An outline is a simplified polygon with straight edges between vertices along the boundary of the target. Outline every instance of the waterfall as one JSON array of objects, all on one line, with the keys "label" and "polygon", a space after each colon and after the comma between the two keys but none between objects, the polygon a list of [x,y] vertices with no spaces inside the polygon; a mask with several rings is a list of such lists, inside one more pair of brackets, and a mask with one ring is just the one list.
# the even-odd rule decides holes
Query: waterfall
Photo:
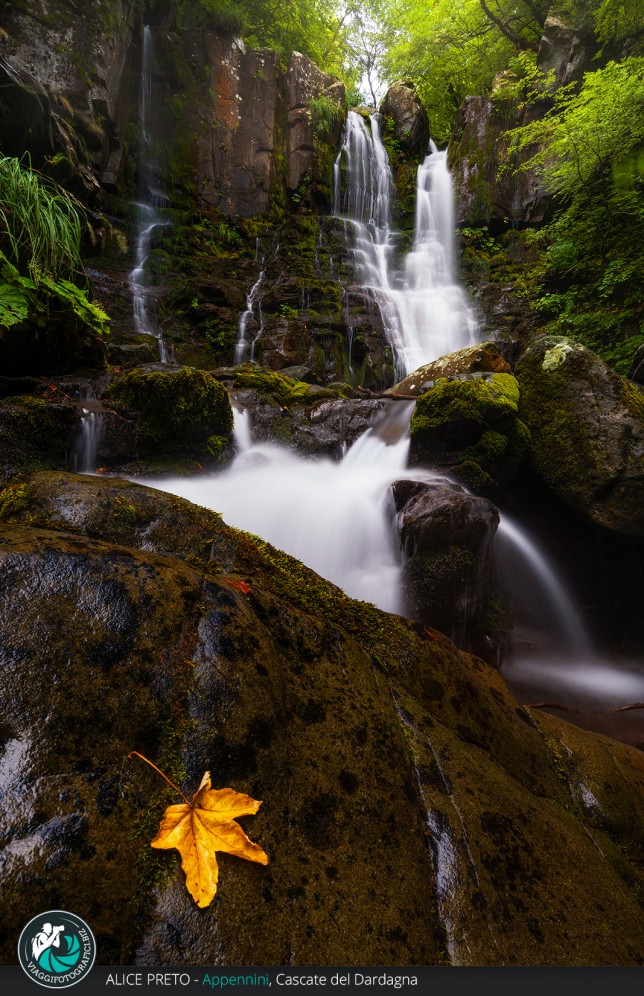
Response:
[{"label": "waterfall", "polygon": [[[265,275],[264,259],[263,256],[259,276],[247,296],[246,309],[240,317],[238,325],[238,336],[235,348],[234,359],[235,364],[241,364],[244,360],[248,345],[246,334],[248,323],[254,315],[256,301],[261,290]],[[257,302],[259,320],[258,329],[250,345],[250,360],[254,359],[255,346],[264,329],[264,320],[260,298]]]},{"label": "waterfall", "polygon": [[222,513],[227,524],[253,532],[298,559],[354,597],[369,601],[390,612],[400,611],[399,579],[401,564],[399,543],[392,529],[386,498],[390,484],[399,477],[425,479],[436,477],[429,472],[407,470],[408,438],[407,430],[412,406],[391,402],[379,424],[365,433],[351,446],[341,461],[304,459],[277,444],[249,444],[247,416],[235,413],[235,439],[239,452],[230,468],[219,474],[191,479],[176,479],[147,482]]},{"label": "waterfall", "polygon": [[583,725],[622,739],[642,740],[641,721],[636,717],[611,715],[609,709],[644,700],[644,677],[640,662],[615,659],[607,660],[594,645],[587,628],[556,566],[545,553],[519,525],[503,514],[495,542],[495,566],[498,585],[514,616],[512,627],[501,670],[510,688],[521,702],[552,702],[584,711]]},{"label": "waterfall", "polygon": [[454,217],[452,185],[444,151],[439,152],[433,143],[417,174],[415,229],[412,250],[400,261],[398,248],[399,236],[391,226],[395,189],[386,151],[380,137],[380,114],[371,115],[371,132],[360,114],[349,112],[341,148],[334,166],[334,213],[344,219],[352,236],[352,251],[360,283],[378,304],[388,342],[393,350],[396,373],[398,379],[436,358],[473,343],[476,337],[477,324],[463,292],[455,282],[453,270],[453,245]]},{"label": "waterfall", "polygon": [[238,452],[243,452],[251,448],[252,444],[252,440],[250,422],[250,417],[248,411],[242,411],[233,407],[233,417],[234,421],[233,440]]},{"label": "waterfall", "polygon": [[512,639],[515,653],[520,646],[537,644],[540,655],[556,653],[576,659],[588,659],[593,653],[590,637],[555,567],[527,533],[504,514],[495,539],[495,562],[499,585],[511,600],[514,607],[514,614]]},{"label": "waterfall", "polygon": [[[253,443],[249,413],[236,411],[234,433],[237,455],[229,468],[217,474],[145,482],[221,512],[227,524],[255,533],[290,554],[351,595],[393,612],[401,611],[401,552],[387,500],[392,482],[398,479],[431,481],[443,476],[407,466],[409,441],[407,429],[412,406],[389,401],[381,423],[364,433],[338,460],[303,458],[278,444]],[[474,340],[476,324],[453,274],[454,233],[451,183],[444,154],[433,147],[418,170],[414,241],[405,258],[398,251],[399,238],[392,225],[393,179],[380,137],[378,114],[371,117],[371,132],[358,114],[350,113],[341,149],[335,164],[335,211],[351,235],[353,256],[362,288],[378,302],[400,375]],[[515,694],[524,702],[621,703],[644,700],[644,681],[628,663],[620,668],[601,660],[556,566],[521,528],[504,515],[494,547],[498,584],[513,609],[514,619],[502,670]],[[247,330],[252,319],[261,327],[261,289],[266,267],[257,250],[258,273],[241,316],[235,359],[238,363],[254,349]]]},{"label": "waterfall", "polygon": [[103,417],[100,412],[92,409],[93,398],[86,398],[81,403],[81,415],[72,448],[72,469],[79,474],[94,474],[97,466],[97,455],[103,431]]},{"label": "waterfall", "polygon": [[129,275],[129,283],[132,296],[134,326],[137,334],[151,336],[157,339],[161,363],[169,363],[173,358],[149,309],[151,294],[146,282],[145,266],[150,254],[152,238],[156,228],[169,224],[160,213],[159,208],[167,206],[167,197],[160,191],[153,165],[152,145],[154,138],[153,71],[153,35],[150,27],[146,25],[143,29],[139,113],[139,120],[141,133],[139,171],[139,200],[132,203],[138,220],[135,242],[135,265]]}]

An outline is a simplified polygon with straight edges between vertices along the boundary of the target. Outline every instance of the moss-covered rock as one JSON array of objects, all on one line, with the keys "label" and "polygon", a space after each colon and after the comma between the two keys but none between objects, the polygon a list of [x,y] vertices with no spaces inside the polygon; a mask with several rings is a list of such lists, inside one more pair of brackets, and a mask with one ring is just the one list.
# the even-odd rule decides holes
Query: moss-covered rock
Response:
[{"label": "moss-covered rock", "polygon": [[529,431],[518,417],[519,388],[517,380],[509,373],[477,376],[467,375],[461,378],[438,380],[432,388],[418,398],[411,421],[410,461],[444,471],[473,490],[494,489],[508,484],[514,477],[524,458],[529,440]]},{"label": "moss-covered rock", "polygon": [[531,465],[540,478],[570,505],[598,524],[629,536],[644,536],[644,397],[631,382],[620,376],[591,351],[564,337],[543,336],[536,340],[523,356],[516,370],[521,389],[520,416],[530,429],[532,440],[530,454]]},{"label": "moss-covered rock", "polygon": [[394,386],[383,392],[385,396],[408,395],[417,396],[423,393],[438,379],[474,372],[511,373],[511,367],[499,352],[495,342],[486,342],[470,346],[441,357],[415,370]]},{"label": "moss-covered rock", "polygon": [[[112,451],[115,462],[120,466],[137,460],[137,454],[141,453],[146,464],[156,470],[162,469],[166,463],[175,470],[177,458],[218,461],[231,442],[233,421],[228,393],[215,377],[204,371],[187,367],[175,368],[158,365],[151,365],[132,370],[112,380],[104,393],[104,403],[116,413],[118,421],[107,426],[113,440],[107,440],[106,449]],[[128,432],[132,433],[137,452],[128,452]],[[125,441],[126,449],[119,452],[118,439]]]},{"label": "moss-covered rock", "polygon": [[0,399],[0,481],[7,481],[16,474],[49,468],[64,469],[68,467],[73,435],[73,428],[78,416],[77,408],[59,395],[56,401],[42,397],[23,394]]},{"label": "moss-covered rock", "polygon": [[[348,598],[288,556],[223,525],[216,515],[169,495],[123,481],[40,473],[26,483],[21,507],[0,528],[1,748],[10,761],[3,784],[0,961],[15,962],[15,927],[44,909],[71,908],[89,921],[98,939],[100,963],[179,965],[283,964],[288,951],[296,964],[636,964],[644,954],[640,905],[644,768],[642,753],[516,705],[496,671],[455,649],[447,638]],[[149,848],[165,806],[176,798],[147,766],[125,758],[133,748],[158,761],[188,794],[209,768],[217,786],[230,785],[265,801],[247,829],[271,857],[267,868],[221,855],[219,892],[213,905],[200,911],[186,892],[178,856]],[[248,595],[234,584],[248,582]]]},{"label": "moss-covered rock", "polygon": [[322,399],[336,399],[339,395],[335,390],[323,389],[316,385],[294,380],[285,375],[255,367],[249,366],[237,372],[233,384],[234,390],[247,390],[251,389],[258,392],[261,397],[272,400],[282,408],[288,408],[300,404],[309,405]]},{"label": "moss-covered rock", "polygon": [[427,113],[416,91],[413,81],[407,80],[398,80],[390,86],[379,108],[383,116],[392,118],[394,135],[403,151],[418,158],[424,157],[427,152],[430,128]]}]

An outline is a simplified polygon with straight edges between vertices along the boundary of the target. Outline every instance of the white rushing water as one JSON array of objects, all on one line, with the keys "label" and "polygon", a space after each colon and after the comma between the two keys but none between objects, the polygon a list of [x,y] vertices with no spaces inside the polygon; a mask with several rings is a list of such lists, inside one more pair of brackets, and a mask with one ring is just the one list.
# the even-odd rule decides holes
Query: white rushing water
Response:
[{"label": "white rushing water", "polygon": [[151,483],[220,512],[227,524],[253,532],[301,561],[321,575],[340,586],[347,594],[373,603],[393,613],[401,609],[398,583],[401,563],[399,545],[393,533],[387,507],[388,486],[402,476],[425,479],[435,477],[430,472],[406,470],[409,441],[406,430],[411,407],[392,402],[381,426],[366,432],[350,447],[342,461],[305,459],[282,447],[270,443],[253,444],[250,440],[247,414],[235,412],[235,439],[240,451],[231,467],[222,473],[198,478],[166,479]]},{"label": "white rushing water", "polygon": [[593,643],[587,626],[557,566],[524,529],[504,515],[495,542],[496,581],[507,605],[512,608],[513,620],[501,670],[512,691],[523,702],[549,703],[583,711],[583,725],[633,743],[643,739],[642,717],[635,713],[614,714],[609,711],[631,703],[644,701],[644,675],[640,662],[612,658],[608,660]]},{"label": "white rushing water", "polygon": [[476,338],[477,322],[462,290],[455,281],[453,269],[454,210],[451,178],[448,171],[445,151],[439,152],[434,145],[419,168],[417,177],[415,228],[412,250],[402,259],[398,247],[400,236],[392,227],[392,211],[395,199],[395,188],[386,152],[380,137],[380,114],[371,115],[371,132],[360,114],[349,112],[341,149],[335,162],[334,183],[334,213],[346,220],[351,230],[354,258],[360,282],[378,303],[388,341],[393,349],[396,372],[399,379],[431,360],[473,343]]},{"label": "white rushing water", "polygon": [[591,640],[568,591],[555,566],[524,529],[504,514],[495,541],[495,562],[499,585],[516,606],[513,630],[513,642],[516,648],[522,645],[529,647],[538,642],[540,653],[555,653],[586,660],[593,655]]},{"label": "white rushing water", "polygon": [[[264,329],[264,318],[261,303],[261,289],[265,277],[264,258],[262,258],[260,273],[256,281],[247,296],[246,309],[239,318],[238,327],[238,336],[235,348],[234,361],[235,365],[243,363],[245,359],[253,360],[256,343],[261,336]],[[257,322],[257,331],[249,344],[247,337],[248,322],[254,318],[256,306],[258,315]],[[249,355],[245,356],[248,351]]]},{"label": "white rushing water", "polygon": [[97,454],[103,431],[103,418],[100,412],[92,410],[91,406],[94,399],[86,399],[82,403],[81,412],[72,449],[72,469],[78,474],[94,474],[97,468]]},{"label": "white rushing water", "polygon": [[138,334],[151,336],[157,339],[161,363],[170,362],[172,358],[154,318],[150,311],[151,293],[147,283],[145,267],[150,254],[153,234],[158,228],[168,224],[158,209],[167,205],[167,198],[158,188],[152,165],[153,113],[153,35],[148,25],[143,28],[139,113],[141,136],[139,174],[140,199],[133,203],[137,218],[137,228],[135,244],[135,265],[129,275],[129,283],[132,296],[134,326]]}]

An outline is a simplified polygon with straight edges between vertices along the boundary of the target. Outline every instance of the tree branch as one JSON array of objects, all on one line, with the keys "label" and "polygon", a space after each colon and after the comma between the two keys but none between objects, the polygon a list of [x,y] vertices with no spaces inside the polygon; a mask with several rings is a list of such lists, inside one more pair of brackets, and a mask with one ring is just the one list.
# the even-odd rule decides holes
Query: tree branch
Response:
[{"label": "tree branch", "polygon": [[502,34],[512,42],[515,46],[521,50],[527,50],[529,47],[528,43],[511,29],[509,25],[494,14],[492,12],[487,5],[485,0],[479,0],[481,8],[486,16],[498,29]]}]

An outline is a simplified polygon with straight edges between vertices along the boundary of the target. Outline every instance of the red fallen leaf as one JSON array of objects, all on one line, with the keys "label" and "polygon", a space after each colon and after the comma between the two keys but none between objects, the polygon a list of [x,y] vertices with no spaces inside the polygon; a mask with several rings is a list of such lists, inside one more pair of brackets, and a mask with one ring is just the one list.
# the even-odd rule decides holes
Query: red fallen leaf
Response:
[{"label": "red fallen leaf", "polygon": [[224,580],[232,586],[240,591],[246,595],[251,591],[250,586],[247,582],[243,581],[239,581],[225,577]]},{"label": "red fallen leaf", "polygon": [[48,388],[49,390],[54,391],[54,392],[59,390],[56,385],[50,384],[49,383]]},{"label": "red fallen leaf", "polygon": [[107,468],[105,467],[100,467],[96,469],[96,473],[105,473],[107,472]]}]

